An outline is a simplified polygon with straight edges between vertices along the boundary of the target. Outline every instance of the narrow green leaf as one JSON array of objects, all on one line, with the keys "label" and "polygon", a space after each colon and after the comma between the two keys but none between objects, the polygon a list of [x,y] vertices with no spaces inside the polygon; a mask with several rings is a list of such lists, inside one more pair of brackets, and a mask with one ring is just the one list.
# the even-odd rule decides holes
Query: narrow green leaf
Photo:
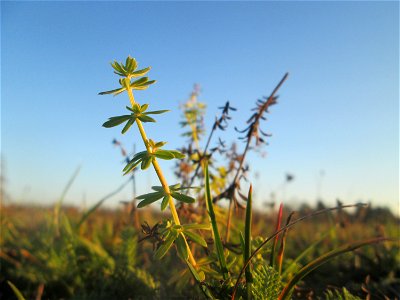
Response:
[{"label": "narrow green leaf", "polygon": [[157,150],[154,154],[156,157],[161,159],[168,160],[174,159],[175,156],[169,151],[167,150],[163,150],[159,149],[161,150]]},{"label": "narrow green leaf", "polygon": [[226,264],[222,243],[219,232],[215,215],[212,202],[210,185],[209,178],[208,163],[206,163],[204,173],[205,171],[205,181],[206,197],[206,201],[207,209],[212,227],[213,237],[215,245],[217,256],[220,264],[220,268],[222,271],[224,280],[229,278],[228,270]]},{"label": "narrow green leaf", "polygon": [[146,112],[146,114],[160,114],[171,111],[169,110],[156,110],[158,111],[154,111]]},{"label": "narrow green leaf", "polygon": [[128,72],[132,74],[132,72],[136,69],[137,65],[136,61],[135,59],[130,57],[129,55],[126,60],[125,66]]},{"label": "narrow green leaf", "polygon": [[150,86],[145,85],[141,86],[143,85],[139,86],[133,87],[134,90],[145,90]]},{"label": "narrow green leaf", "polygon": [[133,163],[134,164],[129,165],[129,167],[123,170],[124,174],[122,175],[126,175],[135,169],[141,162],[141,160],[139,160]]},{"label": "narrow green leaf", "polygon": [[137,67],[138,65],[136,59],[131,57],[130,56],[130,60],[132,71],[134,71]]},{"label": "narrow green leaf", "polygon": [[135,103],[130,110],[134,112],[136,114],[140,114],[141,107],[140,104],[136,103]]},{"label": "narrow green leaf", "polygon": [[147,77],[143,77],[139,79],[135,81],[134,80],[131,84],[132,89],[133,88],[139,85],[146,84],[144,83],[148,82],[149,78]]},{"label": "narrow green leaf", "polygon": [[154,255],[155,258],[157,259],[161,259],[168,251],[177,237],[178,237],[178,232],[175,230],[171,230],[165,241],[156,251]]},{"label": "narrow green leaf", "polygon": [[174,157],[178,159],[182,159],[185,158],[185,155],[180,152],[181,151],[173,150],[169,150],[169,152],[171,152],[174,156]]},{"label": "narrow green leaf", "polygon": [[136,163],[136,162],[141,160],[148,155],[148,152],[146,151],[142,151],[138,153],[134,155],[134,156],[130,161],[125,167],[123,170],[124,172],[128,170],[131,166],[132,165]]},{"label": "narrow green leaf", "polygon": [[144,90],[148,88],[149,86],[150,85],[155,83],[157,81],[153,80],[150,80],[152,81],[148,81],[142,84],[133,86],[132,88],[138,90]]},{"label": "narrow green leaf", "polygon": [[[243,257],[244,259],[245,251],[245,240],[242,232],[240,230],[240,236],[239,234],[241,248],[242,250]],[[245,260],[244,261],[245,263]]]},{"label": "narrow green leaf", "polygon": [[131,118],[131,115],[121,115],[123,116],[110,117],[108,121],[105,122],[102,126],[106,128],[109,128],[117,126],[123,123]]},{"label": "narrow green leaf", "polygon": [[124,76],[126,75],[117,71],[114,71],[114,73],[120,76]]},{"label": "narrow green leaf", "polygon": [[184,234],[187,236],[195,242],[204,247],[207,247],[207,244],[203,237],[196,233],[184,230]]},{"label": "narrow green leaf", "polygon": [[185,242],[184,238],[181,233],[179,235],[175,241],[175,243],[177,247],[177,251],[179,256],[182,260],[187,261],[189,256],[187,246]]},{"label": "narrow green leaf", "polygon": [[145,122],[155,122],[157,121],[153,118],[143,114],[144,115],[138,115],[137,117],[140,121]]},{"label": "narrow green leaf", "polygon": [[161,211],[164,211],[168,205],[170,197],[171,196],[168,195],[164,196],[161,204]]},{"label": "narrow green leaf", "polygon": [[115,62],[111,63],[111,65],[114,69],[115,70],[120,73],[123,74],[124,77],[126,74],[126,72],[122,67],[117,61],[113,61]]},{"label": "narrow green leaf", "polygon": [[168,187],[172,190],[175,190],[181,186],[181,184],[180,183],[176,183],[178,184],[171,185]]},{"label": "narrow green leaf", "polygon": [[152,139],[148,139],[147,142],[150,147],[153,148],[155,147],[155,143]]},{"label": "narrow green leaf", "polygon": [[122,62],[120,63],[119,64],[119,65],[123,72],[124,73],[126,74],[127,72],[127,70]]},{"label": "narrow green leaf", "polygon": [[151,68],[152,67],[149,67],[139,70],[136,71],[131,73],[132,76],[134,77],[138,77],[143,76],[147,73],[148,73]]},{"label": "narrow green leaf", "polygon": [[157,148],[163,147],[166,143],[167,145],[167,142],[159,141],[161,142],[157,142],[155,145],[156,149]]},{"label": "narrow green leaf", "polygon": [[123,128],[121,132],[123,134],[125,134],[134,123],[135,122],[135,118],[132,118],[128,120],[128,121]]},{"label": "narrow green leaf", "polygon": [[7,284],[10,286],[14,293],[15,297],[19,300],[25,300],[24,296],[22,294],[16,286],[11,282],[7,280]]},{"label": "narrow green leaf", "polygon": [[194,277],[198,282],[202,282],[202,280],[199,275],[195,268],[188,262],[187,263],[187,264],[191,272]]},{"label": "narrow green leaf", "polygon": [[186,225],[182,225],[185,231],[188,230],[211,230],[210,225],[208,224],[184,224]]},{"label": "narrow green leaf", "polygon": [[142,160],[141,167],[142,170],[145,170],[150,167],[151,164],[153,159],[153,156],[149,156],[147,157]]},{"label": "narrow green leaf", "polygon": [[180,187],[172,189],[175,191],[186,190],[191,189],[199,191],[201,190],[201,187]]},{"label": "narrow green leaf", "polygon": [[[147,197],[136,206],[139,208],[141,208],[150,204],[162,198],[163,197],[162,193],[161,195],[155,196]],[[147,195],[149,195],[148,193]],[[144,194],[143,196],[145,196]]]},{"label": "narrow green leaf", "polygon": [[122,88],[120,88],[112,90],[101,92],[98,94],[101,95],[112,94],[117,95],[121,93],[126,90],[124,87]]},{"label": "narrow green leaf", "polygon": [[164,188],[161,186],[152,186],[151,188],[156,191],[159,192],[164,192]]},{"label": "narrow green leaf", "polygon": [[126,59],[125,64],[125,68],[129,73],[131,66],[131,62],[130,57],[129,55]]},{"label": "narrow green leaf", "polygon": [[195,199],[191,197],[180,193],[174,192],[172,192],[171,195],[173,198],[179,201],[187,203],[194,203],[195,201]]},{"label": "narrow green leaf", "polygon": [[135,198],[140,200],[142,199],[153,198],[159,199],[163,197],[164,195],[164,193],[162,192],[151,192],[153,193],[149,193],[141,195]]},{"label": "narrow green leaf", "polygon": [[143,104],[142,106],[141,104],[140,112],[142,113],[146,111],[149,106],[149,104]]},{"label": "narrow green leaf", "polygon": [[132,107],[126,106],[126,110],[127,109],[132,112],[135,112],[136,114],[136,112]]}]

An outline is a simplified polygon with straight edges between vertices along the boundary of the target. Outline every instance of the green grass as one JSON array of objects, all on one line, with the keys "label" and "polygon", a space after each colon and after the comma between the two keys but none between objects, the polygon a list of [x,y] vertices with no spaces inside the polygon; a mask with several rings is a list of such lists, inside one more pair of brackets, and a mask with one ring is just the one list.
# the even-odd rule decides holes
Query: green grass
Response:
[{"label": "green grass", "polygon": [[[1,275],[2,287],[7,280],[16,286],[26,299],[35,299],[40,285],[44,284],[43,299],[123,299],[147,297],[158,299],[167,299],[172,295],[188,298],[205,297],[190,276],[178,276],[187,269],[174,252],[169,252],[161,263],[154,260],[152,242],[144,241],[138,244],[137,240],[140,235],[128,222],[128,212],[100,210],[89,216],[86,222],[78,229],[77,225],[82,214],[74,208],[65,208],[60,211],[60,237],[56,235],[52,208],[45,208],[22,206],[8,206],[2,208],[1,249],[0,261],[2,270]],[[323,299],[329,288],[335,287],[330,294],[342,293],[342,286],[355,296],[364,297],[368,294],[361,287],[369,291],[375,300],[385,295],[391,299],[398,297],[400,268],[399,243],[394,242],[365,247],[358,251],[330,261],[304,278],[292,297],[301,299],[308,292],[312,292]],[[292,278],[294,273],[309,262],[333,249],[335,242],[326,236],[330,226],[329,222],[319,219],[311,219],[289,230],[283,267],[284,282]],[[343,243],[356,237],[362,239],[377,235],[376,230],[393,236],[396,232],[399,221],[394,218],[385,224],[371,220],[367,223],[348,214],[349,224],[343,228],[335,228],[338,243]],[[252,229],[253,241],[253,251],[259,244],[261,238],[271,234],[274,226],[273,214],[261,214],[254,211],[254,219],[266,221],[262,223],[254,221]],[[260,264],[268,256],[270,249],[266,248],[252,263],[258,275],[252,287],[259,285],[266,272]],[[152,226],[160,218],[159,214],[148,210],[141,210],[140,215],[141,219],[146,219]],[[229,267],[231,273],[237,274],[242,264],[242,255],[237,255],[235,263]],[[234,219],[234,231],[244,229],[244,223],[240,217]],[[205,260],[204,270],[212,267]],[[231,261],[234,252],[230,253],[227,264]],[[12,290],[5,288],[9,295],[13,295]],[[170,281],[171,276],[176,276],[178,280]],[[206,239],[210,234],[204,231]],[[233,244],[240,241],[232,240]],[[313,241],[319,242],[314,246]]]}]

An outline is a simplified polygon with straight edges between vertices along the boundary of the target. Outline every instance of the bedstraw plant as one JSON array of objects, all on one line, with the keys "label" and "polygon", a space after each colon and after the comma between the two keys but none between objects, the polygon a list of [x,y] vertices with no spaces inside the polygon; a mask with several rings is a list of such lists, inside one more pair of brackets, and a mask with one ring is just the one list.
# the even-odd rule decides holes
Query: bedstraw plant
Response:
[{"label": "bedstraw plant", "polygon": [[[166,141],[155,141],[147,137],[145,123],[156,122],[155,115],[166,114],[168,110],[149,110],[149,104],[142,104],[136,101],[135,95],[136,91],[145,90],[156,82],[145,75],[150,71],[150,67],[139,69],[136,59],[128,56],[124,62],[114,61],[111,65],[115,74],[119,76],[119,86],[115,89],[99,93],[115,95],[126,93],[130,103],[125,114],[109,118],[102,126],[109,128],[122,125],[122,134],[127,133],[135,123],[145,149],[135,154],[127,163],[123,170],[126,175],[138,168],[144,170],[152,166],[158,177],[160,185],[152,187],[152,192],[136,197],[140,201],[136,207],[143,208],[161,199],[160,206],[162,211],[169,208],[173,220],[164,219],[152,227],[145,222],[142,226],[145,236],[139,240],[154,240],[156,247],[154,254],[155,259],[161,259],[173,248],[177,249],[177,254],[188,267],[170,278],[171,282],[177,281],[187,285],[191,276],[198,285],[205,298],[218,299],[290,299],[295,287],[307,274],[338,255],[355,250],[360,247],[388,240],[383,237],[357,241],[337,247],[313,260],[300,268],[292,265],[286,266],[283,261],[288,229],[298,223],[315,216],[355,205],[341,206],[321,210],[293,220],[293,213],[288,216],[286,225],[282,226],[283,207],[281,204],[274,233],[266,238],[252,236],[252,185],[246,194],[241,189],[242,179],[246,179],[248,168],[245,164],[246,153],[265,142],[265,138],[271,136],[260,128],[261,121],[266,120],[265,115],[271,106],[277,103],[277,93],[288,77],[286,73],[269,96],[257,101],[254,111],[247,122],[247,128],[239,132],[244,135],[245,148],[239,156],[236,146],[229,150],[225,149],[224,141],[219,140],[219,145],[209,150],[211,139],[217,128],[225,131],[230,111],[235,111],[228,102],[222,108],[222,115],[216,119],[204,148],[200,149],[200,139],[204,132],[203,117],[205,106],[197,101],[198,89],[193,92],[189,104],[184,107],[185,122],[180,124],[190,129],[185,134],[190,140],[190,147],[183,151],[164,149]],[[231,182],[224,181],[217,191],[213,190],[211,180],[217,181],[221,173],[213,175],[209,170],[213,165],[212,155],[217,152],[228,153],[231,159],[229,170]],[[187,155],[184,161],[187,174],[179,176],[184,182],[184,187],[180,183],[169,185],[157,160],[181,160]],[[194,212],[199,222],[183,224],[179,215],[175,202],[188,204],[201,203]],[[232,213],[234,208],[245,208],[244,222],[236,231],[237,235],[230,237],[230,230],[232,226]],[[223,209],[217,206],[215,202],[226,198],[229,202],[228,213],[220,214]],[[204,189],[192,187],[193,182],[201,178],[200,184]],[[220,231],[223,223],[226,224],[224,239]],[[196,197],[187,195],[191,189],[195,191]],[[220,219],[225,215],[226,223]]]},{"label": "bedstraw plant", "polygon": [[191,251],[185,235],[194,236],[196,240],[205,245],[203,238],[190,230],[201,229],[206,226],[200,225],[182,225],[175,206],[174,200],[190,203],[195,202],[195,199],[180,192],[188,187],[181,187],[180,184],[169,185],[158,162],[158,159],[168,160],[175,159],[180,159],[184,157],[182,153],[176,150],[166,150],[162,147],[167,143],[163,141],[156,142],[148,138],[144,128],[143,123],[152,122],[157,122],[149,115],[156,115],[168,112],[168,110],[148,111],[149,104],[140,104],[135,101],[133,90],[146,90],[150,85],[155,83],[155,80],[149,80],[149,78],[144,76],[150,71],[150,67],[137,70],[138,64],[134,58],[127,56],[125,63],[119,63],[115,61],[111,64],[115,74],[120,76],[119,82],[120,86],[116,89],[99,93],[101,95],[110,94],[117,95],[125,92],[128,94],[130,105],[126,107],[129,113],[121,116],[111,117],[102,125],[107,128],[114,127],[125,123],[121,133],[126,133],[135,122],[145,147],[145,150],[135,154],[123,170],[125,175],[131,172],[140,165],[143,171],[152,165],[157,175],[161,185],[152,187],[154,192],[139,196],[137,199],[143,200],[138,204],[138,208],[146,206],[158,200],[162,199],[161,206],[161,211],[169,206],[173,219],[173,223],[167,221],[162,231],[165,243],[156,250],[155,257],[162,258],[167,252],[175,241],[179,254],[184,260],[188,260],[192,266],[196,266],[196,261]]}]

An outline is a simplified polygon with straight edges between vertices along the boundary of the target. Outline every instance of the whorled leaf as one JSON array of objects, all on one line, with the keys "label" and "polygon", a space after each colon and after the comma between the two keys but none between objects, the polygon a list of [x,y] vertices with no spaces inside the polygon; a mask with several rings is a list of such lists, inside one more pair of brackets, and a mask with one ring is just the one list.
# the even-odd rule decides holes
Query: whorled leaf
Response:
[{"label": "whorled leaf", "polygon": [[152,67],[148,67],[146,68],[132,72],[131,75],[134,77],[138,77],[143,76],[149,72],[151,68]]},{"label": "whorled leaf", "polygon": [[159,149],[161,150],[156,150],[154,153],[154,155],[158,158],[166,160],[170,160],[175,158],[174,154],[167,150],[163,150]]},{"label": "whorled leaf", "polygon": [[139,200],[144,199],[136,206],[139,208],[145,207],[146,206],[164,197],[164,193],[160,192],[153,192],[155,193],[150,193],[138,196],[138,197],[135,198]]},{"label": "whorled leaf", "polygon": [[150,167],[151,164],[154,158],[152,155],[148,155],[147,157],[142,160],[141,167],[142,170],[145,170]]},{"label": "whorled leaf", "polygon": [[135,122],[135,118],[130,118],[123,128],[121,132],[122,134],[126,133],[129,129],[134,123]]},{"label": "whorled leaf", "polygon": [[198,224],[192,223],[194,224],[186,224],[182,225],[184,231],[191,230],[211,230],[211,228],[209,224]]},{"label": "whorled leaf", "polygon": [[165,255],[171,247],[174,241],[175,241],[179,234],[175,229],[171,229],[168,233],[168,234],[165,241],[162,244],[156,251],[154,255],[154,256],[156,259],[160,259],[165,256]]},{"label": "whorled leaf", "polygon": [[125,91],[127,89],[123,87],[121,88],[119,88],[112,90],[101,92],[98,94],[100,95],[113,94],[115,96]]},{"label": "whorled leaf", "polygon": [[181,233],[179,235],[175,241],[175,243],[177,247],[177,251],[179,256],[182,260],[187,261],[189,256],[189,255],[186,243],[184,238]]},{"label": "whorled leaf", "polygon": [[204,247],[207,247],[207,244],[203,237],[196,233],[186,230],[184,230],[184,234],[188,237],[194,242]]},{"label": "whorled leaf", "polygon": [[189,203],[194,203],[195,201],[195,199],[189,196],[179,193],[175,192],[171,192],[171,196],[175,199],[182,202]]},{"label": "whorled leaf", "polygon": [[165,195],[163,198],[161,205],[161,211],[164,211],[168,205],[169,201],[171,197],[170,195]]},{"label": "whorled leaf", "polygon": [[146,151],[141,151],[134,155],[134,156],[124,168],[123,170],[124,174],[125,175],[134,170],[142,161],[142,160],[148,156],[148,152]]},{"label": "whorled leaf", "polygon": [[104,123],[103,124],[102,126],[106,128],[111,128],[119,125],[125,122],[131,118],[131,115],[120,115],[122,116],[110,117],[109,120]]}]

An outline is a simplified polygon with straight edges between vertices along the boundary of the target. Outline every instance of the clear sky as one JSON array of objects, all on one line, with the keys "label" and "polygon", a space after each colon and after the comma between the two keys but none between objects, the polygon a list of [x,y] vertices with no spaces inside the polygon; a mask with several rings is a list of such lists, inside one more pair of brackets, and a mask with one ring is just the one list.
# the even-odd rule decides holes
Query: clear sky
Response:
[{"label": "clear sky", "polygon": [[[187,99],[194,83],[199,83],[203,89],[200,99],[208,104],[207,129],[211,126],[218,107],[228,100],[238,109],[228,131],[223,136],[228,143],[238,137],[232,127],[243,128],[256,99],[268,95],[287,70],[291,75],[280,91],[279,104],[273,107],[267,123],[261,127],[272,134],[265,159],[253,153],[250,157],[252,177],[258,204],[267,199],[272,191],[276,191],[278,199],[293,204],[307,200],[313,205],[318,195],[331,205],[339,197],[343,202],[370,201],[376,205],[388,205],[398,210],[399,186],[399,2],[113,2],[1,2],[1,150],[7,190],[14,201],[54,202],[78,165],[83,166],[66,200],[70,204],[93,203],[122,183],[122,160],[118,151],[111,144],[112,138],[118,138],[130,147],[135,140],[139,151],[142,147],[135,130],[122,137],[117,129],[105,129],[100,126],[108,117],[122,113],[129,102],[126,96],[98,96],[97,92],[118,87],[118,81],[109,64],[113,60],[123,60],[129,54],[136,58],[142,67],[153,66],[149,76],[158,82],[146,91],[136,92],[138,102],[151,104],[152,109],[172,109],[170,113],[158,117],[158,124],[146,125],[148,135],[156,140],[167,140],[170,148],[179,148],[184,142],[178,122],[181,116],[178,105]],[[152,171],[141,173],[139,193],[144,193],[156,179]],[[279,188],[287,171],[294,174],[296,179],[283,190]],[[129,198],[130,188],[108,201],[110,205]],[[175,182],[172,172],[173,162],[162,163],[171,183]]]}]

